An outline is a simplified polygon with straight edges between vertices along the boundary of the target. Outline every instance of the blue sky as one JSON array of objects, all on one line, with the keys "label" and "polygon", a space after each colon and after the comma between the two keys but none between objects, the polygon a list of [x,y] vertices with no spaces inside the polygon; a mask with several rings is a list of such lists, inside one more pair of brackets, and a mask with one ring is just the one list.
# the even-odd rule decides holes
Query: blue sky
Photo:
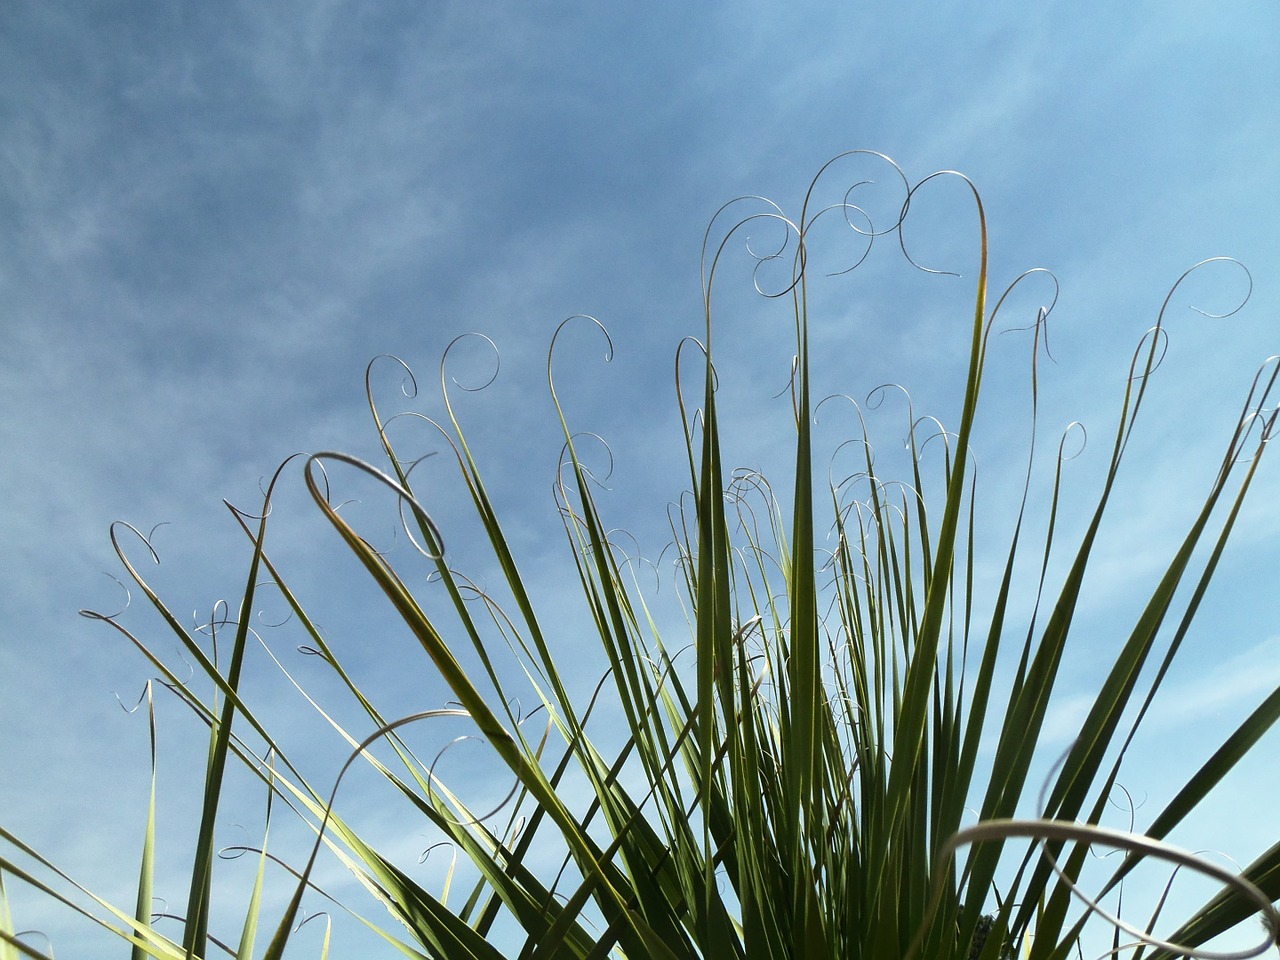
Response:
[{"label": "blue sky", "polygon": [[[490,390],[463,398],[464,415],[536,586],[554,601],[563,554],[550,493],[559,443],[545,383],[545,348],[562,318],[587,312],[606,324],[617,348],[611,365],[584,327],[556,355],[560,386],[576,428],[606,436],[617,460],[606,509],[655,558],[663,547],[664,508],[685,480],[671,372],[676,343],[702,331],[698,260],[705,225],[724,200],[762,193],[794,214],[811,177],[828,158],[853,147],[886,152],[916,181],[938,168],[963,170],[981,189],[991,229],[993,290],[1032,266],[1050,267],[1062,282],[1041,414],[1049,437],[1075,418],[1094,428],[1078,481],[1087,490],[1107,446],[1132,349],[1182,270],[1209,256],[1235,256],[1253,270],[1252,301],[1228,321],[1204,321],[1186,306],[1231,307],[1241,296],[1241,274],[1225,267],[1197,275],[1172,313],[1173,346],[1116,509],[1057,717],[1064,743],[1109,642],[1170,550],[1213,469],[1255,367],[1280,348],[1279,7],[1273,2],[850,3],[612,4],[373,2],[95,5],[11,0],[0,12],[0,432],[7,455],[0,476],[0,540],[9,559],[0,589],[0,820],[92,886],[128,904],[145,801],[146,723],[116,705],[134,702],[149,671],[112,631],[75,614],[122,605],[106,527],[119,518],[157,532],[157,582],[176,611],[203,610],[240,590],[244,545],[221,501],[252,508],[260,480],[293,451],[376,453],[361,382],[369,358],[392,352],[416,368],[430,410],[438,358],[455,335],[480,330],[499,343],[502,375]],[[972,208],[955,184],[941,184],[912,215],[912,254],[965,277],[922,279],[886,243],[853,280],[820,294],[818,387],[860,396],[889,379],[910,388],[918,408],[953,423],[975,253]],[[1152,809],[1280,678],[1280,510],[1274,469],[1265,469],[1231,557],[1127,783]],[[788,324],[748,297],[727,292],[716,340],[727,399],[726,460],[770,466],[785,439]],[[333,538],[307,506],[295,471],[281,548],[363,668],[407,711],[437,705],[443,695],[384,649]],[[1275,738],[1178,841],[1248,860],[1274,841]],[[170,702],[162,712],[162,839],[169,878],[180,877],[200,752],[198,733]],[[1022,347],[999,348],[985,416],[991,447],[977,454],[996,491],[1016,477]],[[90,956],[92,936],[33,903],[22,922],[48,932],[60,957]],[[471,340],[459,352],[459,380],[486,377],[488,358]],[[304,709],[283,691],[264,693],[286,718]],[[166,642],[138,603],[131,626]],[[255,799],[244,798],[237,815],[255,825]]]}]

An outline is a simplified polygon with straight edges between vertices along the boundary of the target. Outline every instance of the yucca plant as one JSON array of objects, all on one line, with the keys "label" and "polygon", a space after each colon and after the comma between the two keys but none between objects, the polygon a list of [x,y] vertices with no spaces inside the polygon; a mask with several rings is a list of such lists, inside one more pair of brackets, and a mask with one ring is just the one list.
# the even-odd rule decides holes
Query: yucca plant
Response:
[{"label": "yucca plant", "polygon": [[[705,335],[677,349],[677,372],[694,357],[705,373],[700,406],[679,398],[690,474],[687,494],[670,510],[672,545],[690,631],[673,637],[650,606],[624,542],[598,509],[596,482],[547,372],[565,443],[554,493],[583,610],[607,662],[607,676],[583,702],[556,642],[560,613],[538,609],[454,409],[442,364],[443,419],[428,420],[439,442],[406,458],[394,445],[369,381],[368,402],[386,461],[382,468],[340,453],[306,458],[302,477],[317,507],[452,691],[453,703],[394,719],[349,674],[269,551],[274,475],[260,510],[232,512],[248,541],[248,569],[239,609],[208,628],[234,637],[218,652],[174,615],[112,535],[124,567],[214,689],[206,696],[114,616],[92,614],[130,639],[211,731],[190,889],[173,938],[153,914],[154,785],[135,909],[87,906],[62,872],[7,831],[0,871],[109,926],[141,957],[281,957],[309,902],[325,900],[312,874],[322,848],[338,858],[399,924],[359,917],[396,955],[453,958],[1054,958],[1082,955],[1081,937],[1091,917],[1114,919],[1111,949],[1146,957],[1256,955],[1272,943],[1280,885],[1280,842],[1238,874],[1163,842],[1280,716],[1280,689],[1268,696],[1139,834],[1103,823],[1128,748],[1202,602],[1275,424],[1275,357],[1256,376],[1205,500],[1116,655],[1075,740],[1044,783],[1033,780],[1052,692],[1067,657],[1083,581],[1153,372],[1165,350],[1164,308],[1132,357],[1107,470],[1075,544],[1058,542],[1063,452],[1059,447],[1041,540],[1030,545],[1031,467],[1004,546],[977,525],[972,443],[989,341],[1010,290],[988,303],[986,218],[973,184],[978,267],[963,397],[952,426],[910,412],[904,432],[910,475],[880,477],[858,404],[860,468],[822,484],[814,467],[809,265],[814,224],[838,219],[864,242],[900,235],[916,186],[884,157],[905,198],[895,223],[874,229],[855,188],[822,206],[815,191],[850,153],[821,169],[796,220],[757,198],[726,204],[707,228],[703,269]],[[311,701],[348,747],[348,764],[369,763],[469,867],[424,886],[362,835],[343,813],[339,784],[310,784],[244,692],[246,653],[257,637],[252,619],[264,583],[280,591],[309,647],[339,679],[369,723],[357,734]],[[760,472],[724,469],[713,357],[713,301],[726,256],[754,225],[785,228],[790,245],[757,258],[759,267],[790,263],[789,282],[765,294],[794,304],[795,349],[790,368],[796,463],[784,498]],[[210,934],[219,804],[230,764],[240,764],[315,832],[311,857],[287,865],[262,847],[238,943]],[[467,719],[515,786],[496,810],[474,808],[409,745],[407,726],[441,716]],[[1155,915],[1130,924],[1103,906],[1139,863],[1153,859],[1209,874],[1222,891],[1161,940]],[[484,588],[456,568],[429,496],[415,488],[415,465],[432,452],[452,463],[483,530],[499,587]],[[330,492],[330,472],[356,470],[392,495],[417,553],[398,569],[355,528]],[[1260,912],[1268,932],[1252,955],[1196,952],[1218,934]],[[268,870],[290,874],[293,891],[264,950],[255,946]],[[0,886],[0,959],[45,956],[17,934]],[[1095,883],[1087,855],[1094,845],[1125,851]],[[1000,570],[991,598],[974,585],[982,561]],[[425,561],[433,582],[428,596],[419,576]],[[1038,345],[1049,307],[1031,327]],[[1038,817],[1017,819],[1031,801]]]}]

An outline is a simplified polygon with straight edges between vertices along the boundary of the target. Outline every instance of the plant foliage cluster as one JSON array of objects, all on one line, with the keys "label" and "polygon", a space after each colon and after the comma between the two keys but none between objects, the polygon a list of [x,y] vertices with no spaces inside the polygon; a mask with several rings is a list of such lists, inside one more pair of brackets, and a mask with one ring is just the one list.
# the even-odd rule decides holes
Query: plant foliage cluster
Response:
[{"label": "plant foliage cluster", "polygon": [[[593,479],[550,382],[565,441],[556,497],[583,603],[609,671],[588,702],[574,702],[566,665],[553,654],[554,613],[537,609],[441,378],[446,417],[432,423],[483,528],[505,598],[502,604],[454,568],[426,496],[415,489],[414,461],[395,450],[370,386],[369,404],[387,460],[381,469],[338,452],[308,457],[303,476],[316,505],[453,692],[450,707],[390,719],[350,675],[268,551],[272,482],[260,512],[232,511],[249,544],[244,591],[219,657],[172,613],[112,535],[124,567],[214,689],[203,694],[113,616],[96,615],[135,644],[210,730],[203,808],[185,910],[163,921],[153,916],[154,782],[135,910],[119,909],[70,886],[69,876],[1,828],[0,879],[28,884],[116,931],[137,957],[281,957],[308,904],[325,900],[311,875],[322,848],[344,863],[398,924],[356,915],[397,954],[446,958],[939,958],[1076,957],[1082,930],[1139,862],[1154,858],[1219,879],[1222,891],[1162,941],[1150,922],[1117,921],[1112,948],[1158,959],[1187,954],[1260,911],[1272,930],[1280,891],[1280,842],[1237,875],[1162,842],[1280,718],[1280,689],[1268,696],[1138,835],[1101,825],[1129,744],[1196,615],[1275,425],[1276,362],[1259,371],[1202,506],[1116,654],[1074,742],[1039,793],[1036,819],[1016,819],[1031,792],[1051,697],[1067,656],[1081,590],[1151,375],[1165,351],[1164,311],[1134,353],[1105,477],[1075,545],[1055,543],[1063,454],[1060,447],[1042,541],[1026,535],[1031,470],[1008,542],[990,556],[991,531],[975,530],[975,477],[971,449],[990,337],[1009,290],[988,304],[986,216],[971,184],[980,254],[962,400],[954,427],[911,413],[905,436],[913,475],[903,481],[878,476],[870,436],[856,437],[860,469],[821,488],[814,471],[808,257],[814,223],[838,220],[862,241],[896,235],[925,180],[913,186],[888,159],[872,155],[904,189],[898,221],[875,230],[852,188],[836,204],[818,205],[816,189],[850,154],[815,177],[797,220],[757,198],[725,205],[708,228],[704,259],[705,337],[681,343],[678,362],[699,357],[706,384],[698,404],[681,399],[689,489],[670,515],[691,636],[664,636],[596,499]],[[308,641],[368,717],[371,735],[352,734],[324,713],[358,762],[372,765],[471,868],[428,890],[344,820],[337,792],[307,782],[243,691],[258,594],[268,583],[285,598]],[[761,474],[724,469],[713,352],[713,292],[727,252],[758,224],[783,225],[790,241],[760,264],[791,263],[790,284],[771,295],[794,304],[794,484],[785,505]],[[210,932],[219,804],[230,764],[240,764],[315,831],[311,858],[287,865],[262,848],[239,940],[221,941]],[[440,715],[467,718],[516,785],[498,811],[473,810],[405,742],[405,725]],[[331,503],[328,472],[356,469],[389,490],[435,582],[430,600]],[[289,871],[295,891],[268,937],[257,937],[267,871]],[[1093,845],[1124,851],[1082,909],[1076,888]],[[0,911],[0,960],[43,956]],[[620,750],[593,733],[592,715],[606,699],[625,719]],[[973,573],[980,558],[1002,570],[990,604],[980,609]],[[1027,564],[1039,571],[1029,623],[1009,613],[1026,607],[1015,572]],[[497,663],[509,650],[523,669],[517,690]],[[538,868],[544,847],[561,851],[563,866],[551,876]],[[1050,556],[1065,552],[1060,579],[1050,577]],[[925,443],[941,444],[942,457],[924,458]],[[1038,344],[1049,309],[1033,325]],[[540,709],[522,712],[532,690]]]}]

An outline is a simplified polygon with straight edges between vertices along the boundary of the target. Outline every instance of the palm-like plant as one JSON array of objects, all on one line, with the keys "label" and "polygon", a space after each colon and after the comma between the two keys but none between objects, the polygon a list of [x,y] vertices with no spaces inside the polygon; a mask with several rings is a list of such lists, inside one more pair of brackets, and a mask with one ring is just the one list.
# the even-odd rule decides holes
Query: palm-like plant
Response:
[{"label": "palm-like plant", "polygon": [[[917,189],[884,157],[905,190],[901,215],[888,230],[874,231],[852,192],[818,209],[815,188],[841,157],[818,173],[796,221],[771,204],[739,217],[740,202],[725,205],[708,228],[704,266],[705,339],[682,343],[676,360],[700,350],[706,385],[697,409],[680,398],[691,485],[673,513],[672,532],[692,634],[692,673],[676,665],[683,647],[661,632],[604,517],[547,367],[565,448],[556,494],[585,608],[608,661],[609,673],[588,703],[576,703],[454,411],[441,367],[445,418],[433,423],[481,523],[507,599],[500,603],[453,568],[441,534],[368,389],[369,404],[388,463],[384,471],[344,454],[320,453],[305,461],[305,482],[316,504],[449,685],[457,705],[391,721],[349,675],[266,549],[273,480],[259,513],[233,512],[250,543],[249,570],[228,659],[217,662],[171,612],[116,543],[123,565],[216,689],[203,698],[113,616],[100,618],[130,639],[211,729],[204,807],[180,941],[160,934],[151,914],[154,790],[136,911],[111,909],[109,924],[142,957],[205,957],[219,949],[209,933],[215,826],[227,765],[238,760],[314,828],[316,839],[263,957],[277,960],[298,923],[320,847],[332,850],[409,934],[364,921],[406,956],[493,958],[695,957],[1058,958],[1075,955],[1086,920],[1142,859],[1156,857],[1221,879],[1222,891],[1163,942],[1145,929],[1117,926],[1113,947],[1138,940],[1137,954],[1162,958],[1190,952],[1259,910],[1272,930],[1280,893],[1280,842],[1237,876],[1161,842],[1280,717],[1280,689],[1269,696],[1139,835],[1100,826],[1129,744],[1203,598],[1274,426],[1275,362],[1258,373],[1203,506],[1121,648],[1074,742],[1043,787],[1035,820],[1017,819],[1072,629],[1082,585],[1135,422],[1164,345],[1163,314],[1135,351],[1105,480],[1060,583],[1048,576],[1059,502],[1061,448],[1043,544],[1024,545],[1030,470],[990,608],[979,611],[973,571],[990,532],[975,529],[972,441],[990,335],[1006,295],[988,307],[986,220],[974,189],[980,257],[963,401],[954,430],[911,413],[906,431],[912,475],[906,483],[878,476],[864,422],[861,469],[817,494],[813,462],[808,256],[814,223],[840,216],[866,241],[899,231]],[[334,795],[309,784],[241,692],[254,600],[263,581],[280,589],[311,646],[343,682],[375,731],[362,739],[330,720],[357,760],[371,763],[471,865],[471,886],[460,906],[421,885],[359,835],[335,808]],[[782,224],[793,241],[791,283],[774,295],[794,302],[795,348],[791,394],[796,425],[794,492],[786,509],[761,474],[723,469],[712,339],[713,292],[725,253],[750,223]],[[408,747],[402,728],[415,720],[444,715],[469,718],[516,785],[497,812],[474,811]],[[432,568],[444,601],[427,603],[330,501],[327,471],[340,467],[364,472],[398,497],[407,531]],[[1082,912],[1071,907],[1091,843],[1127,851]],[[264,850],[236,956],[253,956],[268,857]],[[621,748],[606,749],[590,719],[604,697],[625,717]],[[98,914],[7,854],[0,869],[97,918]],[[1012,620],[1024,552],[1039,571],[1029,623]],[[38,956],[0,912],[0,958]],[[535,733],[518,703],[532,689],[547,723]],[[524,668],[518,692],[496,660],[506,647]],[[546,847],[560,850],[564,866],[551,877],[536,868]],[[928,442],[944,447],[940,475],[931,476],[921,451]],[[834,547],[819,550],[819,515],[827,512]],[[395,752],[395,764],[380,762],[367,748],[381,740]],[[994,744],[989,778],[979,777],[980,752]],[[53,866],[0,829],[23,856]]]}]

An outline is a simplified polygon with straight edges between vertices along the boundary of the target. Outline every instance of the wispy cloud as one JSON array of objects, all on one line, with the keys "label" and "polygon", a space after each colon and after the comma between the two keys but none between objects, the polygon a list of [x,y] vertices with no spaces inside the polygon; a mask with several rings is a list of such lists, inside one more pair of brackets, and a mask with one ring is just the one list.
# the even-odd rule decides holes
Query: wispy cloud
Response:
[{"label": "wispy cloud", "polygon": [[[962,167],[982,188],[992,225],[993,285],[1043,263],[1063,279],[1054,345],[1062,363],[1042,376],[1046,436],[1076,416],[1092,428],[1082,475],[1105,446],[1131,350],[1176,272],[1208,254],[1233,253],[1258,270],[1253,309],[1236,325],[1182,325],[1154,423],[1146,468],[1119,494],[1089,617],[1124,606],[1128,579],[1157,573],[1173,542],[1163,521],[1190,494],[1219,447],[1191,441],[1220,411],[1203,400],[1264,354],[1277,299],[1263,271],[1279,259],[1261,157],[1274,156],[1274,13],[1207,18],[1064,4],[998,10],[979,24],[962,11],[921,14],[898,5],[616,10],[296,2],[187,9],[150,3],[106,14],[57,3],[12,4],[0,14],[0,290],[6,333],[0,348],[0,535],[11,557],[0,583],[0,768],[5,823],[97,877],[133,849],[142,725],[119,722],[111,691],[132,691],[146,668],[74,611],[117,602],[105,526],[116,517],[162,527],[160,577],[185,613],[239,588],[245,544],[219,500],[255,507],[258,480],[289,452],[337,447],[376,454],[360,379],[371,356],[396,352],[415,363],[422,393],[402,406],[440,414],[435,363],[452,337],[473,329],[495,336],[503,371],[491,392],[455,395],[516,541],[540,562],[561,546],[549,489],[561,440],[545,384],[546,347],[557,321],[576,312],[594,313],[614,332],[617,356],[605,367],[597,334],[573,330],[556,362],[573,429],[598,431],[619,456],[607,509],[647,546],[662,537],[664,498],[685,484],[672,382],[675,343],[702,330],[697,257],[707,216],[741,193],[775,194],[792,215],[815,167],[841,149],[870,146],[897,155],[913,180],[938,167]],[[951,389],[972,298],[974,214],[970,197],[942,186],[916,203],[912,252],[965,278],[925,278],[902,263],[891,237],[858,275],[822,285],[818,375],[826,387],[858,396],[886,379],[903,382],[924,412],[953,417]],[[750,295],[747,256],[735,248],[738,293],[725,286],[717,317],[732,462],[767,467],[788,424],[789,317]],[[1273,629],[1230,621],[1245,651],[1172,685],[1151,726],[1176,737],[1192,714],[1208,723],[1275,683]],[[277,548],[354,649],[375,616],[344,606],[349,573],[320,561],[332,536],[307,501],[295,470],[281,495]],[[986,397],[993,444],[978,456],[993,493],[1018,492],[1009,421],[1025,414],[1025,385],[1005,384]],[[422,468],[461,564],[469,558],[445,455]],[[1265,494],[1240,534],[1266,567],[1280,511]],[[78,782],[126,799],[77,823]],[[385,501],[334,471],[383,527]],[[1192,299],[1232,295],[1231,280],[1206,274]],[[1084,703],[1067,698],[1051,720],[1066,738]],[[1240,573],[1224,585],[1246,610],[1258,578]],[[378,397],[397,410],[399,375],[376,371]],[[447,452],[437,438],[399,422],[406,441]],[[557,601],[556,573],[530,574]],[[488,370],[481,350],[456,369]],[[833,416],[822,436],[853,435]],[[886,406],[891,431],[906,415]]]}]

